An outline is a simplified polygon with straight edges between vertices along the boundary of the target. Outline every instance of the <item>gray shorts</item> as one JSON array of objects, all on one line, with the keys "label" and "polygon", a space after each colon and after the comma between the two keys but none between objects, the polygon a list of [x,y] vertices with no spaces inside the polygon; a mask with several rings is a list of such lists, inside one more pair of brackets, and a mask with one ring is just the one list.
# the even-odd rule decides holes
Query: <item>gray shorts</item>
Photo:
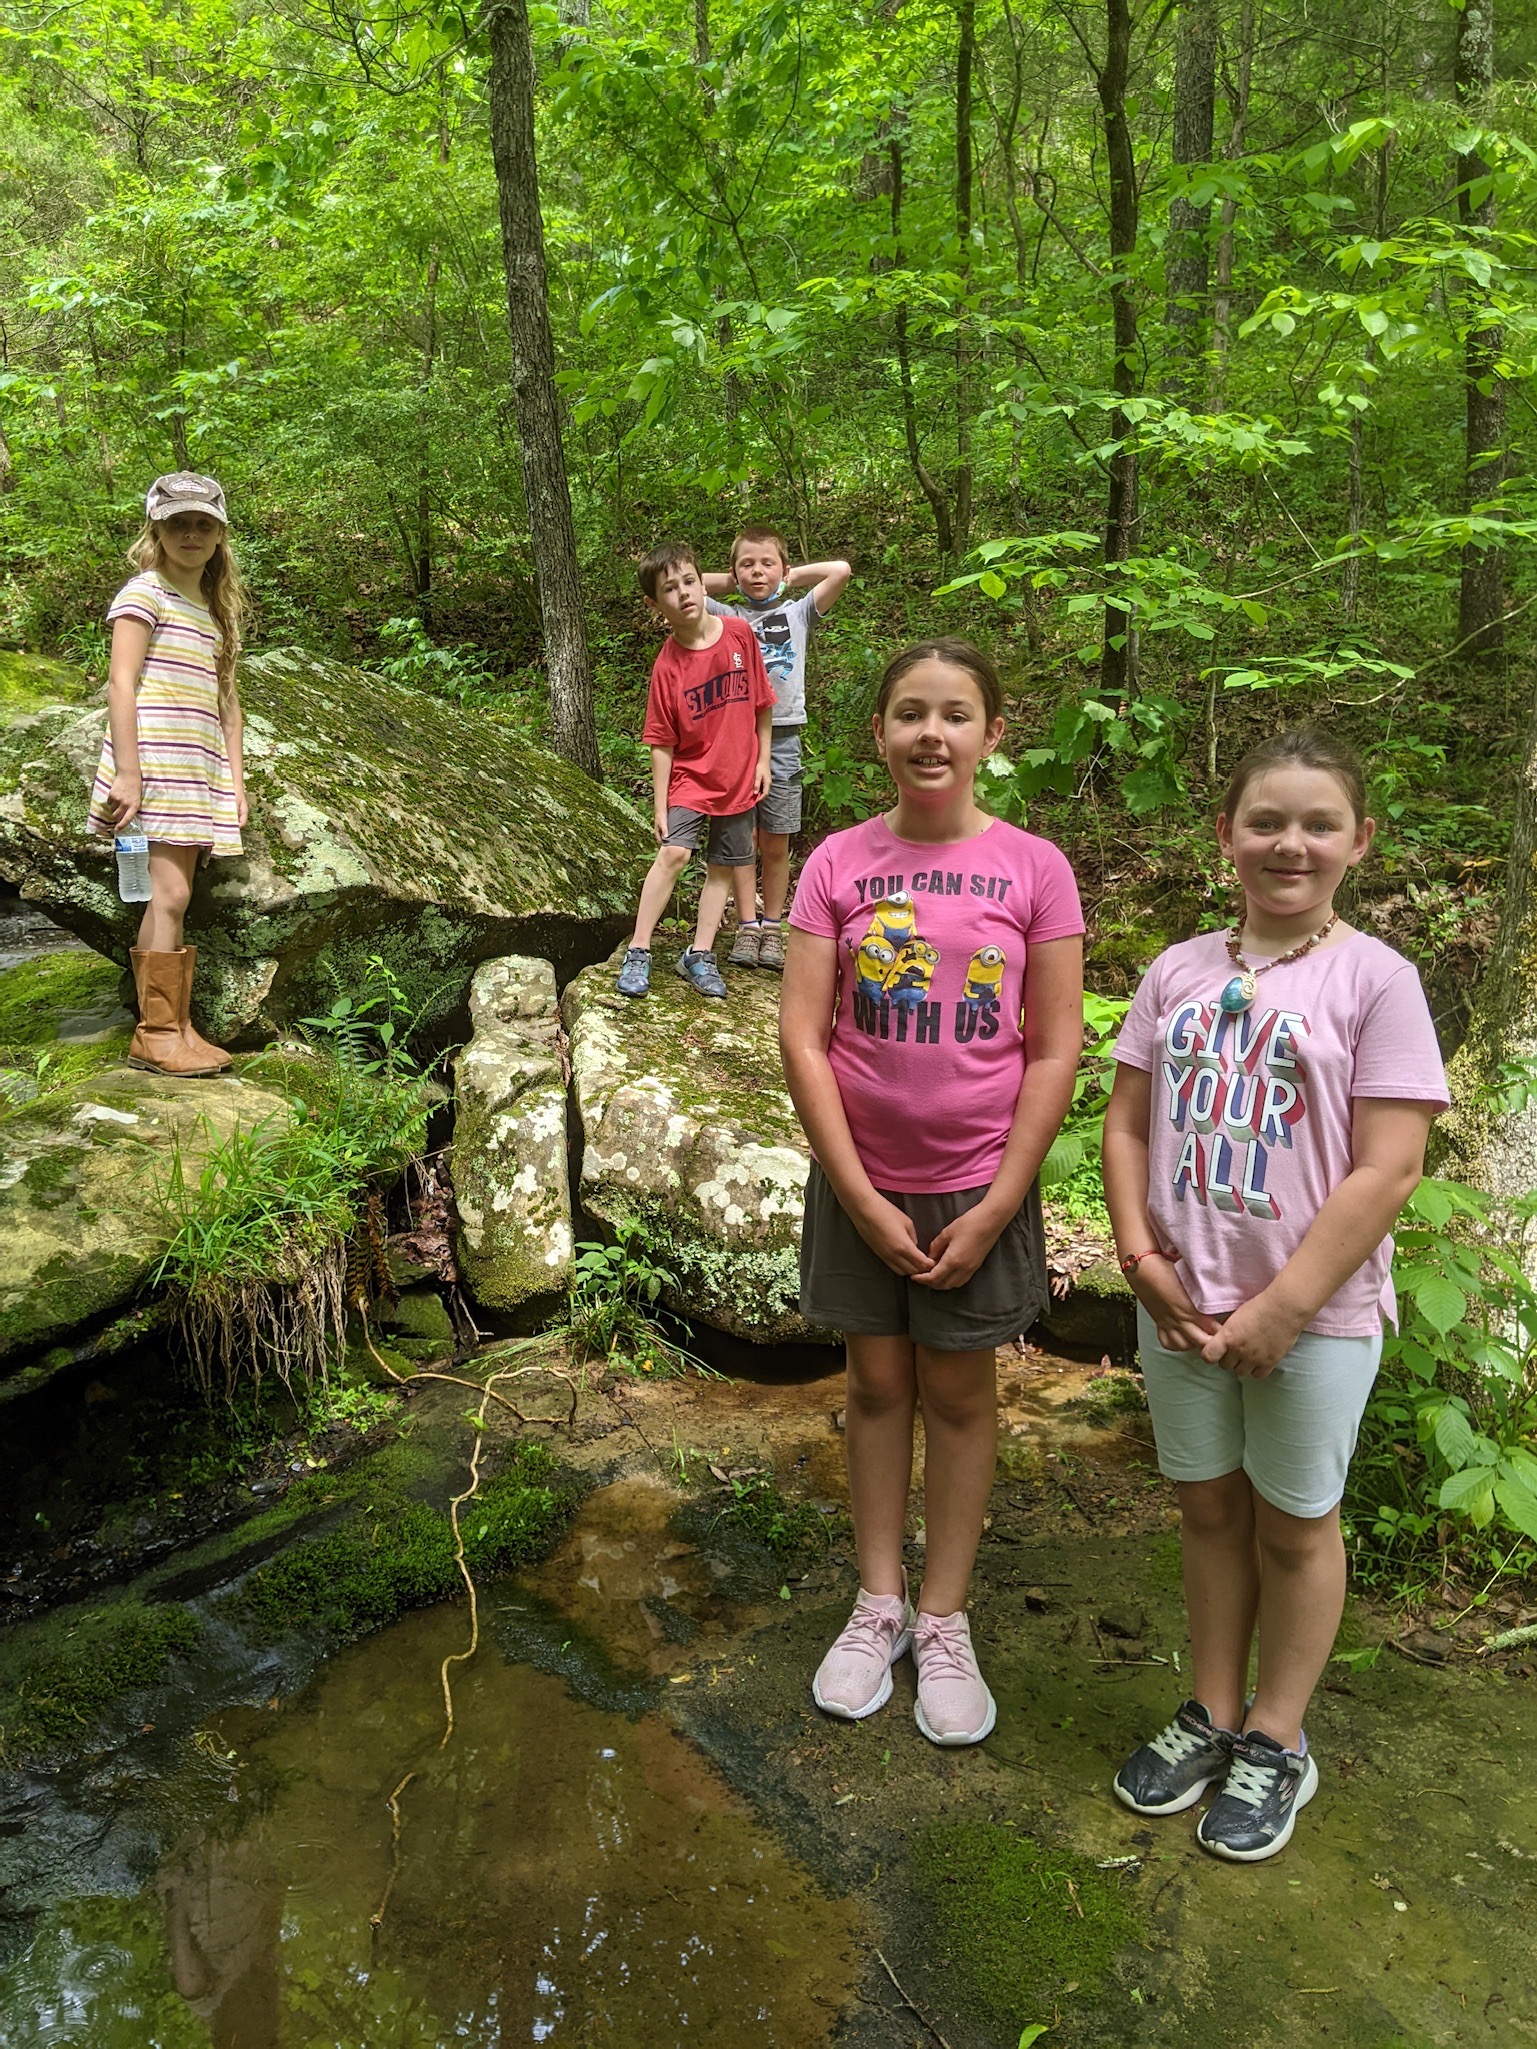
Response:
[{"label": "gray shorts", "polygon": [[[916,1344],[944,1352],[989,1349],[1024,1334],[1047,1305],[1044,1238],[1039,1195],[1034,1186],[972,1279],[957,1289],[934,1291],[890,1270],[868,1245],[842,1207],[818,1164],[812,1161],[806,1191],[800,1254],[800,1306],[803,1317],[815,1326],[858,1335],[907,1336]],[[941,1228],[983,1200],[987,1184],[963,1191],[935,1194],[882,1193],[913,1220],[919,1243],[926,1249]]]},{"label": "gray shorts", "polygon": [[751,810],[729,815],[708,815],[686,807],[668,806],[668,830],[664,844],[695,851],[708,827],[705,858],[708,865],[733,867],[752,865],[755,859],[753,834],[755,813]]},{"label": "gray shorts", "polygon": [[802,767],[801,748],[802,728],[798,726],[773,727],[771,735],[771,780],[769,793],[757,806],[756,821],[760,830],[777,834],[793,834],[800,830],[802,814]]},{"label": "gray shorts", "polygon": [[1212,1481],[1242,1468],[1261,1497],[1284,1513],[1308,1520],[1326,1515],[1340,1502],[1362,1416],[1381,1360],[1382,1336],[1331,1336],[1305,1332],[1273,1372],[1262,1378],[1241,1377],[1194,1354],[1165,1351],[1148,1312],[1138,1305],[1139,1354],[1162,1474],[1176,1481]]}]

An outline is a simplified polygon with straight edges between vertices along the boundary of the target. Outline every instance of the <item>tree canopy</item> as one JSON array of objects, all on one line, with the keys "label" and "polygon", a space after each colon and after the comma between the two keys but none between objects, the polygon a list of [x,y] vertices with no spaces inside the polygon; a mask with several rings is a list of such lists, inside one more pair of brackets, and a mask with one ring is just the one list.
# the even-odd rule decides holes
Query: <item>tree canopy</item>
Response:
[{"label": "tree canopy", "polygon": [[[1424,0],[1320,11],[1293,0],[886,0],[862,6],[563,2],[531,8],[548,300],[575,519],[601,675],[633,662],[628,563],[664,529],[717,549],[746,510],[777,517],[797,550],[845,552],[897,594],[866,632],[918,619],[999,637],[1061,700],[1033,785],[1062,788],[1109,737],[1133,811],[1166,803],[1218,762],[1227,707],[1278,689],[1324,707],[1440,700],[1440,674],[1522,632],[1534,509],[1522,448],[1534,320],[1529,257],[1537,189],[1530,1]],[[0,33],[0,590],[12,636],[48,647],[88,644],[151,475],[191,465],[225,480],[268,637],[372,652],[388,620],[417,619],[422,642],[474,642],[499,677],[539,665],[539,610],[514,407],[488,88],[492,37],[475,9],[389,0],[179,0],[165,7],[5,0]],[[1449,737],[1433,715],[1412,736],[1433,749]]]}]

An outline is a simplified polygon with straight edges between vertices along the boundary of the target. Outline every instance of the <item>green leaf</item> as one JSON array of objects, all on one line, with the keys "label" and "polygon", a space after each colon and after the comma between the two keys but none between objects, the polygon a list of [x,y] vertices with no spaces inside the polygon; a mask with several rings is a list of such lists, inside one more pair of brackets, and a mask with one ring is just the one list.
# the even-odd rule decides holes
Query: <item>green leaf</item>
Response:
[{"label": "green leaf", "polygon": [[1466,1317],[1468,1303],[1463,1291],[1443,1273],[1432,1273],[1423,1281],[1411,1287],[1411,1297],[1415,1308],[1442,1338]]},{"label": "green leaf", "polygon": [[1521,1480],[1505,1474],[1495,1482],[1493,1492],[1500,1509],[1508,1522],[1525,1536],[1537,1539],[1537,1495]]},{"label": "green leaf", "polygon": [[1452,1468],[1463,1468],[1475,1464],[1479,1438],[1464,1412],[1452,1402],[1447,1402],[1437,1415],[1434,1426],[1434,1440],[1437,1450]]},{"label": "green leaf", "polygon": [[1484,1528],[1492,1518],[1494,1503],[1494,1474],[1487,1468],[1469,1468],[1449,1476],[1443,1483],[1438,1494],[1439,1505],[1468,1515],[1476,1527]]},{"label": "green leaf", "polygon": [[983,572],[978,579],[979,588],[988,597],[995,600],[1002,598],[1007,594],[1007,586],[1003,578],[990,569]]},{"label": "green leaf", "polygon": [[1019,2038],[1018,2049],[1028,2049],[1050,2031],[1051,2024],[1029,2024],[1023,2030]]}]

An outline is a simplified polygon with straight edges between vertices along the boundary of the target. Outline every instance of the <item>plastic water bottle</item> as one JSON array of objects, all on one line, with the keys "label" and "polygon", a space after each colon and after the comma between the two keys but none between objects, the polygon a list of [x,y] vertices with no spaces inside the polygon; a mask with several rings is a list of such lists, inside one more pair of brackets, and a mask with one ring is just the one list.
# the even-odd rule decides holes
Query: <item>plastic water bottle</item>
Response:
[{"label": "plastic water bottle", "polygon": [[148,839],[144,833],[126,832],[117,834],[114,841],[118,871],[119,898],[126,903],[143,903],[151,900],[152,894],[148,857]]}]

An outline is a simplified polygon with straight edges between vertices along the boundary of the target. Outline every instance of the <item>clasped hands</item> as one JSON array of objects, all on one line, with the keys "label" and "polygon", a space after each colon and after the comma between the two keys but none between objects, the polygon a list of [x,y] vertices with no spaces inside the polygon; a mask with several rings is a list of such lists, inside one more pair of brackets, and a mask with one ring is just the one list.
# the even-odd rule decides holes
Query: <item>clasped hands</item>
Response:
[{"label": "clasped hands", "polygon": [[876,1193],[872,1202],[853,1217],[860,1234],[886,1265],[900,1275],[938,1291],[959,1288],[973,1277],[1000,1235],[1008,1218],[995,1218],[985,1200],[952,1221],[937,1234],[926,1251],[919,1245],[915,1225],[905,1211]]},{"label": "clasped hands", "polygon": [[1304,1326],[1265,1289],[1220,1321],[1199,1311],[1190,1299],[1173,1261],[1154,1257],[1140,1262],[1129,1278],[1133,1291],[1156,1325],[1160,1345],[1172,1352],[1198,1351],[1206,1361],[1242,1377],[1264,1378],[1270,1374],[1294,1345]]}]

